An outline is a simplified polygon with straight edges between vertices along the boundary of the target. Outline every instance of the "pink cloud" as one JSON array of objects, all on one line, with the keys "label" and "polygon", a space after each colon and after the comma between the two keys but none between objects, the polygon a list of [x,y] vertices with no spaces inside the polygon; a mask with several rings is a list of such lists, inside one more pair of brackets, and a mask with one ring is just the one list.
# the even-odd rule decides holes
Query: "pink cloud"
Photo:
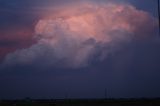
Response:
[{"label": "pink cloud", "polygon": [[[146,37],[151,36],[153,32],[157,25],[157,20],[151,16],[146,12],[137,9],[131,5],[111,3],[100,4],[91,3],[84,3],[65,6],[56,10],[58,11],[53,13],[49,12],[47,16],[46,14],[42,20],[41,18],[35,27],[35,34],[34,38],[37,38],[37,43],[26,49],[18,50],[16,52],[8,54],[3,64],[11,65],[17,64],[32,64],[37,60],[41,60],[43,65],[59,67],[66,67],[73,68],[86,67],[94,61],[102,61],[107,58],[108,54],[112,53],[122,47],[126,43],[131,41],[135,38],[137,39]],[[12,59],[16,57],[16,60]]]},{"label": "pink cloud", "polygon": [[0,38],[0,61],[9,53],[17,50],[18,49],[27,48],[35,42],[35,40],[33,38],[33,34],[34,32],[28,28],[22,28],[22,27],[20,28],[16,26],[14,29],[6,29],[0,32],[1,37]]}]

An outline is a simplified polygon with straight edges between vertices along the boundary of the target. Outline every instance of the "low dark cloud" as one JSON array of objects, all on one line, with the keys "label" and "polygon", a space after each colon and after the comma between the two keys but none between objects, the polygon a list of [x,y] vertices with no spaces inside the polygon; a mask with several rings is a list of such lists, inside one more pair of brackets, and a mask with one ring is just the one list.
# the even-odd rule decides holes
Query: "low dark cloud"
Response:
[{"label": "low dark cloud", "polygon": [[1,98],[16,98],[14,97],[21,98],[27,97],[40,98],[63,98],[67,95],[72,98],[79,97],[95,97],[97,98],[104,97],[104,91],[106,87],[108,93],[108,97],[158,97],[160,94],[159,90],[160,88],[159,83],[160,67],[159,62],[160,64],[160,42],[155,43],[155,41],[151,42],[150,40],[146,42],[138,42],[127,45],[119,51],[114,53],[108,57],[108,59],[103,62],[97,63],[92,66],[84,68],[78,69],[61,69],[53,67],[43,69],[42,68],[33,67],[33,65],[23,66],[15,66],[9,69],[1,72],[0,82],[1,80]]}]

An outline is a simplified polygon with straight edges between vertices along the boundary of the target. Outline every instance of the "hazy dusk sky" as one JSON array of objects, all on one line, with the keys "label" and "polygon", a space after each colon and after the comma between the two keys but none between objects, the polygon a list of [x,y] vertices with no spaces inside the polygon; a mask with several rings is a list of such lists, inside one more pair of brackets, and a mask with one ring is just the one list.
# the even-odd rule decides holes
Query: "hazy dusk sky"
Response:
[{"label": "hazy dusk sky", "polygon": [[0,0],[0,80],[0,99],[12,99],[29,97],[34,98],[51,98],[55,99],[68,97],[69,98],[105,98],[105,88],[107,91],[107,97],[119,98],[128,97],[160,97],[160,37],[158,31],[158,23],[157,0]]}]

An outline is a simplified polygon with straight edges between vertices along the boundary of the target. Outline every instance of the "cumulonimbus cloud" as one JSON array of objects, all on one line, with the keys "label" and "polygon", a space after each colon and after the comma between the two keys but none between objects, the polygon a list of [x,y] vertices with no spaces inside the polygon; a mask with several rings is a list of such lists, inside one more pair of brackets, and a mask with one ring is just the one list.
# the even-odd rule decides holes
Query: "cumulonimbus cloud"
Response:
[{"label": "cumulonimbus cloud", "polygon": [[63,67],[74,68],[78,68],[87,66],[93,62],[98,61],[102,61],[107,58],[108,54],[116,50],[124,44],[131,41],[133,39],[137,39],[145,37],[151,35],[157,24],[156,20],[146,12],[137,9],[131,5],[127,4],[107,3],[102,4],[90,3],[81,3],[67,6],[62,7],[64,8],[56,9],[59,11],[53,13],[49,13],[44,19],[40,19],[35,27],[35,34],[34,38],[37,39],[37,43],[31,46],[30,48],[18,50],[13,53],[8,54],[5,59],[3,64],[7,65],[22,65],[35,64],[39,63],[41,65],[48,66]]}]

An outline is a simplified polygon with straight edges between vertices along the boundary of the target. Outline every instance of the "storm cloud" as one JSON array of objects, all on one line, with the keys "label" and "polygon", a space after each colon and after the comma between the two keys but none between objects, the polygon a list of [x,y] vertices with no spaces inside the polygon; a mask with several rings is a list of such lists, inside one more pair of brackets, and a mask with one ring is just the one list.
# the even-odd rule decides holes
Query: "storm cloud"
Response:
[{"label": "storm cloud", "polygon": [[154,98],[160,96],[160,38],[158,32],[157,11],[156,9],[157,1],[151,0],[44,0],[0,0],[0,11],[1,15],[0,20],[0,63],[0,85],[0,99],[20,99],[28,97],[38,99],[59,99],[57,98],[65,99],[67,94],[69,99],[76,98],[102,98],[106,97],[105,91],[107,90],[107,98],[138,98],[136,97]]},{"label": "storm cloud", "polygon": [[30,47],[25,49],[21,49],[7,55],[2,65],[4,67],[20,66],[31,65],[35,66],[35,63],[38,66],[50,67],[65,68],[79,68],[86,67],[93,64],[97,62],[101,62],[107,59],[108,55],[124,47],[123,46],[128,44],[134,40],[139,40],[145,39],[152,36],[153,32],[157,26],[157,20],[148,13],[137,9],[133,6],[128,4],[116,3],[102,3],[87,2],[83,3],[77,3],[79,4],[74,3],[69,5],[60,7],[55,9],[54,13],[50,12],[46,13],[44,17],[38,21],[35,27],[35,34],[34,38],[38,41]]}]

